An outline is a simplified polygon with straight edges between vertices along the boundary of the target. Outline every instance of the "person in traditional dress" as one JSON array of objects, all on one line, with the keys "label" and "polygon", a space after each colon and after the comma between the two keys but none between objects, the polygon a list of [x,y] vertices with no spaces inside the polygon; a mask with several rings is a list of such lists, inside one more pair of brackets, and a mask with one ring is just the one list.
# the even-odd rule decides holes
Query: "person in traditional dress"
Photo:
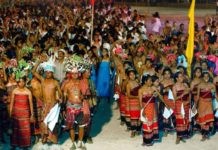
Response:
[{"label": "person in traditional dress", "polygon": [[159,140],[158,127],[158,122],[156,106],[155,101],[155,97],[160,96],[160,94],[157,90],[157,89],[152,86],[152,77],[149,75],[144,75],[142,78],[142,82],[143,84],[138,93],[140,104],[140,106],[143,111],[143,116],[147,117],[145,122],[142,122],[143,139],[143,143],[142,145],[152,146],[155,140]]},{"label": "person in traditional dress", "polygon": [[[42,88],[42,92],[44,104],[43,109],[43,119],[44,119],[55,104],[59,102],[60,103],[62,103],[62,92],[60,88],[60,86],[57,80],[54,79],[53,74],[55,70],[54,71],[54,67],[51,62],[46,62],[44,68],[43,68],[45,72],[45,78],[39,74],[36,70],[41,62],[42,62],[42,59],[40,59],[36,64],[33,69],[32,72],[35,77],[41,82]],[[54,143],[58,143],[58,141],[57,128],[54,129],[54,131],[50,131],[45,123],[43,121],[42,126],[42,135],[43,135],[42,139],[42,143],[50,142]]]},{"label": "person in traditional dress", "polygon": [[210,133],[211,130],[213,129],[214,117],[212,105],[212,93],[215,93],[216,89],[214,84],[210,82],[210,76],[209,72],[203,72],[202,78],[203,78],[202,82],[199,84],[197,94],[197,103],[198,117],[197,119],[199,124],[201,128],[202,138],[201,140],[204,141],[207,139],[209,139]]},{"label": "person in traditional dress", "polygon": [[[163,81],[162,79],[161,83],[163,86],[163,95],[164,107],[167,107],[167,109],[171,109],[174,110],[175,106],[175,101],[173,99],[169,99],[168,94],[169,96],[169,91],[171,90],[172,92],[172,88],[174,84],[174,81],[172,77],[172,72],[170,68],[164,68],[163,73]],[[173,130],[172,124],[173,120],[173,115],[168,118],[163,118],[163,124],[164,136],[167,136],[169,132]]]},{"label": "person in traditional dress", "polygon": [[138,91],[140,87],[140,85],[136,79],[136,72],[133,68],[129,68],[131,69],[128,69],[128,74],[127,72],[129,79],[126,88],[127,96],[129,103],[130,114],[131,126],[131,137],[134,137],[137,131],[140,132],[140,120],[139,122],[140,114],[140,105],[138,97]]},{"label": "person in traditional dress", "polygon": [[42,117],[43,109],[43,104],[44,106],[42,91],[42,87],[40,82],[34,75],[33,78],[30,83],[31,87],[31,91],[33,96],[33,106],[34,110],[35,122],[33,124],[33,135],[35,135],[35,143],[37,143],[38,142],[42,132],[42,128],[43,116]]},{"label": "person in traditional dress", "polygon": [[147,74],[151,75],[151,76],[156,74],[155,69],[152,65],[152,60],[149,58],[148,57],[145,61],[145,63],[141,68],[141,75],[140,73],[141,76]]},{"label": "person in traditional dress", "polygon": [[[9,103],[10,105],[12,91],[17,87],[17,83],[15,78],[15,74],[12,69],[11,67],[9,70],[8,68],[8,73],[9,75],[7,84],[6,82],[6,87],[8,95],[8,105]],[[8,111],[9,109],[9,105],[8,106]]]},{"label": "person in traditional dress", "polygon": [[100,99],[100,103],[103,100],[107,100],[109,102],[111,94],[111,93],[110,89],[111,91],[110,78],[110,66],[111,62],[110,64],[109,50],[105,48],[103,48],[102,51],[102,60],[100,62],[97,75],[97,85],[96,87],[98,96]]},{"label": "person in traditional dress", "polygon": [[[73,150],[74,150],[77,148],[77,144],[79,148],[85,148],[85,146],[83,142],[84,132],[84,128],[88,118],[89,118],[89,114],[87,115],[84,114],[83,99],[82,91],[80,81],[78,77],[79,77],[79,73],[77,69],[75,67],[72,71],[72,79],[65,85],[64,94],[64,99],[66,103],[66,127],[69,131],[71,140],[73,144],[71,148]],[[78,141],[76,144],[75,139],[75,133],[77,129],[78,131]],[[86,86],[86,90],[84,87],[86,93],[87,87]],[[90,91],[88,91],[90,95]]]},{"label": "person in traditional dress", "polygon": [[[87,120],[85,130],[85,137],[87,142],[89,143],[93,143],[92,139],[90,135],[92,120],[93,114],[94,116],[93,108],[94,108],[96,104],[96,100],[95,102],[93,101],[94,95],[92,95],[93,89],[90,87],[94,85],[90,79],[90,70],[88,69],[82,73],[82,79],[80,80],[80,84],[82,95],[84,96],[83,107],[83,113],[89,118],[85,119]],[[92,112],[92,117],[91,115]]]},{"label": "person in traditional dress", "polygon": [[18,87],[16,88],[12,91],[10,107],[10,116],[12,120],[13,126],[12,124],[12,129],[13,131],[11,137],[11,143],[12,149],[15,149],[17,147],[24,149],[29,149],[27,148],[31,146],[31,134],[30,121],[33,120],[34,120],[34,116],[32,99],[32,95],[30,90],[25,87],[26,82],[26,78],[24,77],[23,77],[18,80]]},{"label": "person in traditional dress", "polygon": [[177,72],[175,76],[176,82],[173,87],[173,96],[175,100],[175,107],[174,112],[176,119],[176,134],[177,132],[176,144],[179,144],[181,140],[182,141],[185,142],[185,138],[187,137],[190,126],[189,115],[190,106],[191,98],[190,88],[188,84],[184,82],[185,77],[184,77],[183,73],[179,72]]},{"label": "person in traditional dress", "polygon": [[[202,81],[202,71],[201,67],[196,67],[194,70],[193,74],[193,78],[191,82],[190,89],[191,87],[192,101],[192,107],[196,108],[197,104],[197,93],[198,87]],[[193,121],[193,129],[196,130],[200,129],[199,124],[198,125],[196,118],[197,120],[196,116],[195,119]]]},{"label": "person in traditional dress", "polygon": [[125,80],[124,78],[121,85],[121,89],[119,102],[120,109],[121,121],[121,123],[119,124],[124,125],[125,122],[127,129],[128,132],[130,129],[130,118],[129,105],[126,93],[126,86],[128,82],[129,79],[126,76]]}]

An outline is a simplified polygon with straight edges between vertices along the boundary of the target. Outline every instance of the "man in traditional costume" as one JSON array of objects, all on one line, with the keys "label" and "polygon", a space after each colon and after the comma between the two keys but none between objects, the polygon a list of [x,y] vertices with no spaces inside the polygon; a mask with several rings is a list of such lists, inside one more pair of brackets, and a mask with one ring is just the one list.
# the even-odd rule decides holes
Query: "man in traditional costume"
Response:
[{"label": "man in traditional costume", "polygon": [[[66,104],[66,128],[69,129],[70,135],[70,137],[73,143],[71,149],[75,149],[78,147],[77,146],[82,149],[86,149],[84,143],[82,142],[84,135],[84,128],[86,125],[88,121],[90,115],[89,108],[87,101],[83,101],[85,95],[90,95],[90,90],[89,92],[88,87],[84,88],[82,88],[79,78],[79,71],[83,70],[84,63],[80,56],[74,56],[68,60],[66,63],[66,71],[71,71],[72,75],[72,79],[65,85],[64,92],[64,97]],[[76,144],[75,139],[75,133],[77,129],[78,131],[78,141]]]},{"label": "man in traditional costume", "polygon": [[[59,102],[60,104],[62,101],[62,93],[58,81],[53,78],[53,75],[55,71],[54,68],[54,59],[53,61],[51,57],[50,60],[48,62],[44,62],[41,66],[42,66],[45,72],[45,78],[39,74],[36,70],[41,62],[43,61],[41,60],[39,60],[34,67],[32,71],[33,75],[41,82],[42,88],[43,99],[44,103],[43,110],[43,118],[45,118],[51,109],[55,104]],[[57,143],[58,141],[57,128],[56,128],[52,131],[50,131],[45,123],[42,123],[42,135],[43,135],[42,139],[42,143],[45,143],[49,141],[53,143]]]}]

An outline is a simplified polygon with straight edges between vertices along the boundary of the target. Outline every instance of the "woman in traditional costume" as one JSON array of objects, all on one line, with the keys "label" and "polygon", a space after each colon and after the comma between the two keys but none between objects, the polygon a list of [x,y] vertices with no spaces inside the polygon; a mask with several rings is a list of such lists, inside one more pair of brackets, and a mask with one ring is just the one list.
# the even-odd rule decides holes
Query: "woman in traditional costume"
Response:
[{"label": "woman in traditional costume", "polygon": [[173,87],[173,94],[175,101],[175,107],[174,112],[176,119],[176,129],[177,135],[176,144],[179,144],[181,140],[182,141],[185,142],[184,138],[187,137],[190,125],[189,116],[190,118],[189,113],[190,108],[191,96],[190,89],[188,84],[184,82],[185,77],[184,76],[181,72],[177,72],[175,76],[176,82]]},{"label": "woman in traditional costume", "polygon": [[8,75],[9,73],[8,82],[6,84],[6,88],[8,95],[8,113],[9,111],[9,106],[10,108],[9,103],[10,105],[12,91],[17,87],[17,83],[15,78],[15,74],[12,68],[9,69],[8,67]]},{"label": "woman in traditional costume", "polygon": [[[175,102],[174,100],[169,98],[169,96],[168,96],[170,91],[172,91],[172,86],[173,88],[174,82],[172,76],[172,72],[170,68],[165,68],[163,71],[163,79],[161,83],[163,86],[163,99],[165,106],[167,109],[171,109],[174,110],[175,106]],[[173,119],[172,121],[173,117],[173,116],[168,117],[170,118],[163,118],[163,126],[164,136],[167,136],[169,131],[171,131],[173,129],[172,125]]]},{"label": "woman in traditional costume", "polygon": [[33,114],[34,114],[33,110],[32,95],[30,91],[30,90],[25,87],[26,78],[25,77],[18,79],[18,86],[17,88],[13,90],[11,98],[10,109],[10,115],[12,119],[13,123],[12,128],[11,145],[13,150],[14,149],[17,147],[24,149],[29,149],[27,148],[31,146],[31,137],[30,120],[34,120],[34,118]]},{"label": "woman in traditional costume", "polygon": [[159,140],[158,127],[158,123],[157,112],[156,108],[155,99],[159,94],[160,97],[160,93],[157,90],[157,89],[152,86],[152,77],[149,75],[145,75],[147,76],[143,76],[142,79],[143,86],[140,88],[138,93],[140,105],[142,109],[141,111],[143,111],[141,115],[145,116],[146,117],[146,121],[142,122],[143,138],[143,145],[152,146],[155,140]]},{"label": "woman in traditional costume", "polygon": [[[199,85],[202,81],[202,69],[200,67],[196,67],[194,70],[193,78],[191,82],[191,86],[189,87],[191,87],[192,101],[192,107],[196,108],[197,102],[197,90]],[[194,125],[193,123],[194,127],[194,130],[198,130],[199,126],[198,128],[198,123],[196,122],[195,121],[197,121],[195,118],[194,123],[193,121]]]},{"label": "woman in traditional costume", "polygon": [[99,65],[97,76],[97,94],[100,98],[105,100],[106,98],[109,101],[111,95],[110,86],[110,60],[109,53],[107,49],[103,48],[102,53],[102,59]]},{"label": "woman in traditional costume", "polygon": [[212,105],[212,93],[215,92],[216,89],[214,84],[210,82],[210,77],[209,72],[203,72],[203,81],[199,84],[198,88],[197,97],[197,102],[198,118],[198,122],[201,127],[202,139],[200,140],[204,141],[209,138],[210,131],[211,131],[213,127],[214,117]]},{"label": "woman in traditional costume", "polygon": [[138,91],[140,87],[140,86],[136,79],[136,74],[134,69],[132,68],[130,68],[127,73],[129,78],[129,80],[126,87],[127,96],[129,103],[131,126],[131,137],[134,137],[137,131],[140,131],[140,124],[139,120],[140,116],[140,105],[138,97]]}]

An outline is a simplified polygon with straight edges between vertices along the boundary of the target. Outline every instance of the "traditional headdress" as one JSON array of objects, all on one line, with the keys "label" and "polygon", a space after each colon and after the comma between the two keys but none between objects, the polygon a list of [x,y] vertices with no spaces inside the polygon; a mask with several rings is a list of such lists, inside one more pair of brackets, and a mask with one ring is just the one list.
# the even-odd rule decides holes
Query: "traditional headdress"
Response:
[{"label": "traditional headdress", "polygon": [[29,46],[24,46],[21,50],[21,51],[23,55],[32,53],[35,49]]},{"label": "traditional headdress", "polygon": [[18,62],[18,66],[15,68],[13,68],[13,73],[14,71],[16,80],[18,80],[22,78],[27,75],[28,72],[27,71],[31,69],[32,66],[23,59],[22,59]]},{"label": "traditional headdress", "polygon": [[67,72],[71,72],[75,73],[79,72],[83,72],[88,69],[90,68],[91,62],[88,56],[86,55],[85,54],[84,58],[77,55],[74,55],[70,57],[65,59],[64,63],[65,65],[65,71]]},{"label": "traditional headdress", "polygon": [[52,58],[51,56],[47,62],[43,62],[40,66],[39,68],[41,68],[45,71],[49,71],[54,73],[55,71],[55,66],[54,61],[55,63],[55,57],[53,56]]},{"label": "traditional headdress", "polygon": [[174,54],[169,54],[166,56],[167,58],[168,63],[170,63],[174,61],[176,61],[177,56]]}]

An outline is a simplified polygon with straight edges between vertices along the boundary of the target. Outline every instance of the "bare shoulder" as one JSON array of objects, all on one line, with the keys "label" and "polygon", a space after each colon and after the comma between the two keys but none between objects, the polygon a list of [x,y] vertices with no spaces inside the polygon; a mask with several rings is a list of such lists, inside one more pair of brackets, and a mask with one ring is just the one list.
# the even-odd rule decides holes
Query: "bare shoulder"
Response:
[{"label": "bare shoulder", "polygon": [[69,89],[70,87],[71,89],[71,82],[67,82],[66,84],[65,82],[64,91],[65,91]]},{"label": "bare shoulder", "polygon": [[27,88],[25,88],[25,91],[29,94],[31,94],[31,91]]},{"label": "bare shoulder", "polygon": [[201,88],[204,86],[204,83],[201,82],[198,87]]},{"label": "bare shoulder", "polygon": [[139,95],[142,91],[142,86],[138,91]]},{"label": "bare shoulder", "polygon": [[53,81],[56,86],[60,86],[59,82],[58,81],[54,79]]},{"label": "bare shoulder", "polygon": [[15,88],[12,92],[12,94],[17,92],[18,90],[18,88]]}]

